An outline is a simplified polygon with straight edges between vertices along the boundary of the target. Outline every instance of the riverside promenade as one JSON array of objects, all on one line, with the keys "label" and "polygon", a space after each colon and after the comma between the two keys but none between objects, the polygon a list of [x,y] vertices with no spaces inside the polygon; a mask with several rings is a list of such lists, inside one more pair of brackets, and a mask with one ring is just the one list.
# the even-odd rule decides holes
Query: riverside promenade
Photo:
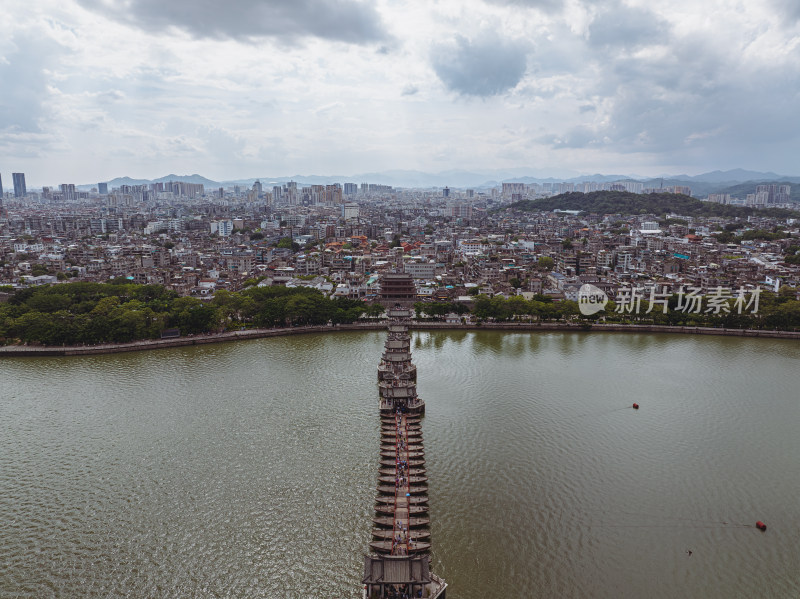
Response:
[{"label": "riverside promenade", "polygon": [[[15,357],[72,356],[106,354],[226,342],[301,334],[375,330],[386,330],[387,321],[372,321],[359,323],[330,326],[311,326],[264,329],[249,329],[210,334],[203,334],[166,339],[143,340],[126,343],[115,343],[75,346],[54,346],[12,345],[0,346],[0,357]],[[787,339],[800,339],[800,331],[787,331],[701,327],[645,325],[560,323],[548,322],[541,323],[517,322],[450,323],[442,322],[418,321],[413,324],[414,330],[494,330],[524,332],[549,332],[554,331],[590,334],[594,332],[652,334],[690,334]]]}]

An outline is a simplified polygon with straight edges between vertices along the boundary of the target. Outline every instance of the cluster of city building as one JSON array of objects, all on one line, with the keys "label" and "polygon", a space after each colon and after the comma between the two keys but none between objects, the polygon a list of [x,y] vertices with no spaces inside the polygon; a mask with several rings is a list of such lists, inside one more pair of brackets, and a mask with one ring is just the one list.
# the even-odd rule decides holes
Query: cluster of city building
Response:
[{"label": "cluster of city building", "polygon": [[[0,194],[0,285],[18,287],[74,281],[105,281],[122,276],[135,283],[165,285],[180,294],[211,298],[217,289],[238,290],[248,285],[312,286],[330,295],[370,301],[380,294],[380,274],[403,271],[414,276],[418,301],[471,301],[477,293],[508,296],[544,294],[556,299],[576,299],[580,286],[589,282],[613,296],[622,286],[696,287],[705,289],[798,286],[800,267],[784,259],[800,232],[797,221],[759,215],[735,219],[674,214],[659,218],[654,215],[584,214],[566,211],[524,212],[508,208],[518,197],[563,191],[559,186],[536,190],[530,185],[507,183],[490,190],[396,189],[383,185],[361,184],[299,186],[292,182],[272,186],[270,192],[261,183],[208,191],[198,184],[175,182],[76,191],[71,184],[34,193],[25,190],[24,174],[14,174],[15,193]],[[749,230],[781,231],[788,234],[727,244],[715,237],[727,227],[739,233]],[[762,193],[787,194],[781,188]]]},{"label": "cluster of city building", "polygon": [[517,183],[511,182],[502,184],[501,192],[504,197],[511,197],[513,201],[525,199],[532,199],[567,193],[589,193],[597,191],[622,191],[639,194],[658,193],[671,193],[689,195],[693,194],[689,186],[674,186],[646,187],[643,182],[631,180],[622,180],[611,182],[601,182],[589,181],[577,183],[570,182],[533,184]]},{"label": "cluster of city building", "polygon": [[708,194],[708,201],[722,204],[731,205],[759,207],[774,206],[789,206],[791,201],[791,186],[783,184],[765,184],[756,186],[755,193],[747,194],[744,199],[733,197],[728,193]]}]

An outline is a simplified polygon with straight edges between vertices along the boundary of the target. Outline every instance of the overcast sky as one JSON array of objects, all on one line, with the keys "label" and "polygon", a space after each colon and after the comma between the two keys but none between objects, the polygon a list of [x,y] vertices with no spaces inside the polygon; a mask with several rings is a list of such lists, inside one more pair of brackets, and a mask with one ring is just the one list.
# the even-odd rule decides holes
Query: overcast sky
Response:
[{"label": "overcast sky", "polygon": [[4,0],[0,26],[0,173],[8,188],[12,171],[25,171],[30,185],[101,181],[124,175],[146,178],[196,172],[217,180],[269,175],[347,174],[390,169],[444,170],[529,167],[532,172],[678,174],[739,167],[798,175],[800,158],[800,0],[492,0],[96,0]]}]

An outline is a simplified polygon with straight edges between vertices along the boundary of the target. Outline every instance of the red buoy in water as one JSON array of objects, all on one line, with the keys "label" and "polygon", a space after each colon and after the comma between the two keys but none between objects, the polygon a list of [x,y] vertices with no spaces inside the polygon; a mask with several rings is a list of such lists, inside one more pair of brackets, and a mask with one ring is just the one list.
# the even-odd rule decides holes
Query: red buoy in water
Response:
[{"label": "red buoy in water", "polygon": [[639,404],[637,403],[633,403],[632,407],[634,408],[632,409],[639,409]]},{"label": "red buoy in water", "polygon": [[762,531],[766,531],[766,524],[761,521],[757,521],[756,523],[756,527],[760,530]]}]

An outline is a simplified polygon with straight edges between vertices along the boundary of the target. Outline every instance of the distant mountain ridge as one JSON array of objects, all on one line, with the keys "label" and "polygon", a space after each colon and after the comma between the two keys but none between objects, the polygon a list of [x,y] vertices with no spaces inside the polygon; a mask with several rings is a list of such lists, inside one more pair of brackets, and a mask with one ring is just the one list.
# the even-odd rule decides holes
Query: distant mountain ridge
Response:
[{"label": "distant mountain ridge", "polygon": [[[749,182],[781,182],[800,185],[800,176],[787,176],[769,172],[752,171],[738,168],[726,171],[717,170],[693,176],[683,174],[658,177],[644,177],[637,175],[604,175],[599,173],[590,175],[580,174],[570,171],[553,172],[542,169],[515,168],[511,169],[491,169],[475,171],[461,170],[451,170],[434,173],[412,170],[393,170],[369,172],[347,176],[339,175],[317,175],[267,176],[233,180],[215,181],[198,174],[188,175],[168,175],[154,179],[136,179],[125,176],[108,181],[109,189],[123,185],[143,185],[160,182],[177,181],[202,184],[209,188],[239,185],[249,187],[258,179],[266,188],[293,180],[300,185],[319,185],[350,182],[359,184],[364,182],[410,188],[439,188],[443,187],[485,189],[512,182],[531,184],[536,183],[580,183],[588,181],[607,182],[622,180],[633,180],[643,182],[646,187],[689,185],[696,195],[704,195]],[[82,189],[90,189],[98,184],[78,185]]]},{"label": "distant mountain ridge", "polygon": [[717,170],[695,176],[690,176],[684,175],[673,177],[675,179],[685,179],[691,181],[699,181],[707,183],[741,182],[759,180],[775,180],[785,178],[773,172],[764,172],[750,171],[738,168],[733,170],[723,171]]},{"label": "distant mountain ridge", "polygon": [[[206,186],[219,186],[219,183],[206,178],[198,174],[188,175],[179,175],[171,174],[155,179],[135,179],[127,176],[115,178],[106,182],[110,189],[124,185],[148,185],[153,183],[168,182],[170,181],[202,184]],[[97,186],[96,182],[95,184],[84,184],[76,186],[80,189],[90,189]]]}]

